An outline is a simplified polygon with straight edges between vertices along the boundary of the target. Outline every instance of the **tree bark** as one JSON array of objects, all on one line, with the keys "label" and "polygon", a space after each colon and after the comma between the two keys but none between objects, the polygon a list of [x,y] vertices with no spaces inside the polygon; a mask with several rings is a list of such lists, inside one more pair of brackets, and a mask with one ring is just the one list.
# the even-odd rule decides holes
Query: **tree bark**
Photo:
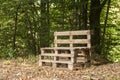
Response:
[{"label": "tree bark", "polygon": [[90,14],[89,18],[90,24],[90,29],[93,30],[93,34],[91,42],[93,44],[91,45],[95,47],[95,50],[94,48],[95,53],[101,54],[99,53],[101,53],[100,44],[100,30],[101,32],[100,27],[100,15],[101,11],[100,4],[100,0],[91,0],[91,1],[90,5],[91,3],[90,8]]},{"label": "tree bark", "polygon": [[14,23],[14,27],[13,40],[13,50],[17,49],[16,48],[16,38],[17,28],[18,16],[18,6],[15,13]]},{"label": "tree bark", "polygon": [[81,0],[81,10],[82,20],[81,29],[86,30],[87,28],[87,10],[88,0]]},{"label": "tree bark", "polygon": [[108,0],[108,2],[106,14],[104,25],[103,31],[102,40],[101,39],[102,43],[101,45],[102,51],[103,51],[105,47],[104,48],[105,43],[105,39],[106,29],[108,17],[110,6],[111,0]]},{"label": "tree bark", "polygon": [[[50,30],[49,21],[47,17],[47,15],[50,15],[45,13],[47,13],[47,6],[50,6],[46,4],[48,4],[47,1],[43,0],[41,0],[41,22],[40,35],[40,47],[48,47],[49,45],[49,36]],[[49,11],[49,10],[48,9],[48,11]]]},{"label": "tree bark", "polygon": [[64,0],[61,0],[61,4],[62,10],[61,8],[62,15],[61,13],[62,19],[62,26],[61,26],[64,31],[64,12],[65,14],[64,9]]}]

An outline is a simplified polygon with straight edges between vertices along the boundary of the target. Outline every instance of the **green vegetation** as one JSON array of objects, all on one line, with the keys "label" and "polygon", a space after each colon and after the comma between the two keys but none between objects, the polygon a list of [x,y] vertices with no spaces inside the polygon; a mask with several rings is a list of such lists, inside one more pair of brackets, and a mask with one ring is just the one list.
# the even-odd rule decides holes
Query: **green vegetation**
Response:
[{"label": "green vegetation", "polygon": [[57,31],[74,30],[82,30],[89,29],[93,30],[94,33],[92,37],[92,41],[91,42],[94,48],[94,53],[103,55],[109,60],[115,62],[120,62],[120,15],[120,11],[119,6],[120,8],[120,4],[119,0],[9,0],[1,0],[0,3],[0,54],[0,58],[7,58],[26,57],[30,55],[37,55],[40,53],[40,49],[41,47],[45,47],[52,46],[53,44],[53,32]]}]

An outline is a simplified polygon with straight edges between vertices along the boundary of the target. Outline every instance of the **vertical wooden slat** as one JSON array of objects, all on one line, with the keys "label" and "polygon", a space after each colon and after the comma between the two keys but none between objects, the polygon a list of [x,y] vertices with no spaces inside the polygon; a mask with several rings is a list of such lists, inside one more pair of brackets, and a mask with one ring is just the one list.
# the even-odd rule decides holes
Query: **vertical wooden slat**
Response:
[{"label": "vertical wooden slat", "polygon": [[56,48],[57,46],[57,41],[56,43],[57,39],[57,35],[55,35],[54,38],[54,44]]},{"label": "vertical wooden slat", "polygon": [[71,33],[70,34],[70,47],[73,47],[73,42],[72,44],[73,37]]},{"label": "vertical wooden slat", "polygon": [[[71,55],[74,55],[75,54],[73,50],[73,49],[69,51],[71,51]],[[71,57],[71,62],[74,63],[74,57]]]},{"label": "vertical wooden slat", "polygon": [[41,62],[42,58],[41,54],[45,54],[44,53],[44,51],[45,50],[41,49],[41,53],[39,56],[39,66],[42,66],[42,60]]},{"label": "vertical wooden slat", "polygon": [[68,69],[73,70],[73,64],[68,64]]},{"label": "vertical wooden slat", "polygon": [[[88,44],[87,42],[87,47],[90,48],[91,48],[91,40]],[[90,34],[87,34],[87,39],[89,39],[90,41],[91,37]]]},{"label": "vertical wooden slat", "polygon": [[[58,60],[57,59],[56,57],[58,56],[54,56],[54,61],[52,65],[55,69],[57,67],[57,63],[54,62]],[[58,53],[58,52],[55,48],[55,55],[59,54]]]},{"label": "vertical wooden slat", "polygon": [[41,55],[39,55],[39,66],[42,66]]}]

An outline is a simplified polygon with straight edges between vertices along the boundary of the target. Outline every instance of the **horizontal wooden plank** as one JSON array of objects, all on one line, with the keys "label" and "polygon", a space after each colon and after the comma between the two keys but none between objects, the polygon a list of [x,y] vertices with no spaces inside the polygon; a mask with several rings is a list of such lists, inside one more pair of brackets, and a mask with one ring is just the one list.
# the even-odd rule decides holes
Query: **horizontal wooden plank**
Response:
[{"label": "horizontal wooden plank", "polygon": [[71,42],[74,43],[80,43],[78,44],[85,43],[90,43],[90,40],[88,39],[75,39]]},{"label": "horizontal wooden plank", "polygon": [[48,60],[40,60],[40,62],[46,62],[57,63],[61,63],[68,64],[72,64],[72,62],[70,61],[60,61]]},{"label": "horizontal wooden plank", "polygon": [[56,47],[53,49],[60,50],[71,50],[82,49],[82,48],[86,49],[90,49],[91,48],[83,47]]},{"label": "horizontal wooden plank", "polygon": [[77,62],[82,63],[88,62],[85,60],[77,60]]},{"label": "horizontal wooden plank", "polygon": [[82,44],[86,43],[90,43],[90,39],[75,39],[69,40],[59,39],[54,41],[56,45],[57,43],[62,44],[68,44],[73,43],[71,44],[77,43],[81,44],[82,42]]},{"label": "horizontal wooden plank", "polygon": [[63,32],[54,32],[54,35],[57,36],[64,36],[62,35],[66,36],[70,35],[70,31],[65,31]]},{"label": "horizontal wooden plank", "polygon": [[54,50],[54,47],[43,47],[45,48],[41,48],[41,50]]},{"label": "horizontal wooden plank", "polygon": [[52,56],[65,57],[74,57],[74,55],[70,54],[41,54],[41,56]]},{"label": "horizontal wooden plank", "polygon": [[87,55],[77,52],[80,53],[76,56],[79,57],[85,57]]},{"label": "horizontal wooden plank", "polygon": [[68,39],[69,40],[60,39],[58,39],[53,42],[58,43],[67,43],[65,44],[70,43],[72,42]]},{"label": "horizontal wooden plank", "polygon": [[42,48],[40,49],[47,50],[73,50],[85,48],[86,49],[91,49],[87,47],[54,47],[50,48],[52,47],[48,47],[46,48]]},{"label": "horizontal wooden plank", "polygon": [[82,30],[80,31],[71,31],[71,35],[90,35],[90,30]]},{"label": "horizontal wooden plank", "polygon": [[59,32],[54,32],[54,35],[60,36],[67,35],[91,35],[91,31],[89,30],[82,30],[78,31],[65,31],[61,32],[63,31]]}]

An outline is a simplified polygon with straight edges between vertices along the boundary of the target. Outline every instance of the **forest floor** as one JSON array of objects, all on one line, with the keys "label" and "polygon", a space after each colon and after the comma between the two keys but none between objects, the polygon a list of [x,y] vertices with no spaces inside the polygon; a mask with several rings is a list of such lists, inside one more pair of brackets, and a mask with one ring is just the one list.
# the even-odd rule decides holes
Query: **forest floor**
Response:
[{"label": "forest floor", "polygon": [[55,69],[48,67],[39,67],[38,64],[38,59],[32,60],[32,57],[31,59],[27,59],[17,58],[19,59],[6,60],[2,59],[1,61],[0,59],[0,80],[120,80],[120,63],[111,63],[99,65],[98,66],[92,65],[91,67],[84,69],[79,70],[75,70],[71,71],[72,70],[59,69]]}]

